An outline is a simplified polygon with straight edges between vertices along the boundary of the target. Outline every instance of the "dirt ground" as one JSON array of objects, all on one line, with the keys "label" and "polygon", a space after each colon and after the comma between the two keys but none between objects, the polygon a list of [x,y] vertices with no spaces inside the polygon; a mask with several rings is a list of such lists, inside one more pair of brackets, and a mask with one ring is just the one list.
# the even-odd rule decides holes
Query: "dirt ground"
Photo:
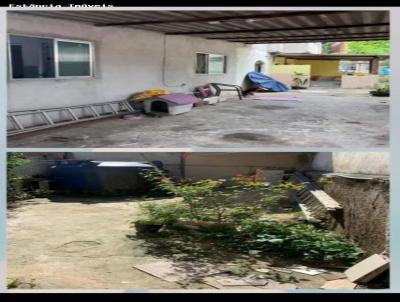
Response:
[{"label": "dirt ground", "polygon": [[174,116],[150,117],[144,115],[137,119],[110,118],[8,137],[8,147],[123,147],[176,148],[233,147],[283,147],[388,147],[389,137],[389,97],[373,97],[368,94],[368,90],[346,89],[319,87],[312,87],[306,90],[291,91],[287,93],[275,93],[261,94],[273,96],[283,95],[296,97],[298,101],[266,100],[256,100],[252,95],[240,101],[236,99],[229,99],[221,103],[193,108],[190,112]]},{"label": "dirt ground", "polygon": [[[223,272],[229,271],[233,273],[245,266],[266,263],[263,258],[261,262],[249,256],[232,253],[223,253],[211,245],[206,246],[200,242],[183,241],[175,238],[140,238],[128,222],[138,217],[138,203],[142,200],[126,198],[87,198],[53,197],[49,199],[35,199],[21,202],[8,210],[8,278],[19,280],[19,288],[52,289],[206,289],[215,289],[216,287],[198,280],[189,279],[177,282],[166,281],[135,268],[133,266],[162,261],[173,261],[182,269],[195,262],[219,268]],[[314,276],[288,271],[281,268],[293,263],[286,263],[280,267],[275,263],[268,268],[269,272],[262,275],[278,288],[320,288],[327,280],[343,277],[343,273],[331,270]],[[266,290],[262,287],[237,286],[229,288],[236,288]]]}]

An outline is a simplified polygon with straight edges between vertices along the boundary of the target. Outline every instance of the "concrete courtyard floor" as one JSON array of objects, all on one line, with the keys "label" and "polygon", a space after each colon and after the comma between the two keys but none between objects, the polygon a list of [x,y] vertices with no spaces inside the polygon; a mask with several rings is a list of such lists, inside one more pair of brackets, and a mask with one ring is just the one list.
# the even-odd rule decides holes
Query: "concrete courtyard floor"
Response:
[{"label": "concrete courtyard floor", "polygon": [[[213,286],[202,282],[190,280],[183,282],[172,282],[164,280],[134,268],[135,265],[165,261],[189,260],[201,261],[203,264],[232,269],[241,265],[254,264],[256,259],[246,255],[224,252],[211,245],[203,246],[200,242],[182,241],[170,237],[146,238],[139,238],[129,221],[137,218],[139,200],[127,198],[89,198],[53,197],[49,199],[35,199],[21,202],[8,210],[8,278],[18,280],[19,284],[17,290],[36,289],[168,289],[217,289]],[[295,272],[288,272],[283,269],[279,270],[279,265],[274,262],[274,267],[267,274],[273,285],[269,289],[300,288],[320,288],[328,279],[343,278],[343,273],[331,270],[314,276]],[[266,290],[259,287],[235,286],[231,289],[251,289]],[[287,262],[280,267],[292,264]]]},{"label": "concrete courtyard floor", "polygon": [[53,129],[8,137],[8,147],[89,147],[172,148],[233,147],[358,147],[387,147],[389,143],[389,97],[371,97],[367,90],[328,88],[316,88],[292,91],[285,93],[265,93],[261,95],[279,96],[279,94],[287,96],[296,96],[300,101],[255,100],[251,95],[243,100],[231,99],[221,103],[193,108],[189,113],[173,116],[154,117],[144,116],[138,119],[111,118],[61,127]]}]

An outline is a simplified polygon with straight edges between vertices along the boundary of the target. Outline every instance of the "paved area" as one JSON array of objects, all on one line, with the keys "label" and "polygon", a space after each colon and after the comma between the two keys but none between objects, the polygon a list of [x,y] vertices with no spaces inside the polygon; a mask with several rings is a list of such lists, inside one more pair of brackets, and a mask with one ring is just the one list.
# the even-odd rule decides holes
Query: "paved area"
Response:
[{"label": "paved area", "polygon": [[[208,289],[216,289],[214,280],[214,285],[189,280],[181,282],[172,282],[161,279],[137,269],[133,266],[164,261],[179,261],[176,267],[181,270],[187,267],[181,263],[191,263],[195,260],[214,267],[230,268],[230,271],[240,269],[243,265],[254,264],[255,259],[245,255],[218,250],[212,245],[204,246],[202,242],[184,241],[169,237],[145,238],[139,237],[127,221],[137,218],[138,210],[138,200],[126,198],[88,198],[54,197],[50,199],[35,199],[22,202],[8,211],[8,278],[17,280],[20,284],[18,290],[29,288],[40,289]],[[272,289],[299,288],[319,288],[329,279],[341,277],[342,273],[332,272],[312,276],[301,273],[289,272],[278,267],[267,273]],[[243,289],[250,289],[247,285]]]},{"label": "paved area", "polygon": [[[194,108],[190,112],[175,116],[152,117],[144,116],[138,119],[130,119],[112,118],[77,124],[8,138],[8,147],[70,147],[161,148],[243,147],[251,148],[256,147],[387,147],[389,143],[389,97],[370,97],[367,90],[348,90],[325,87],[317,87],[312,89],[287,92],[285,95],[298,97],[299,101],[259,100],[249,97],[243,100],[230,99],[221,103]],[[276,96],[280,94],[267,93]]]}]

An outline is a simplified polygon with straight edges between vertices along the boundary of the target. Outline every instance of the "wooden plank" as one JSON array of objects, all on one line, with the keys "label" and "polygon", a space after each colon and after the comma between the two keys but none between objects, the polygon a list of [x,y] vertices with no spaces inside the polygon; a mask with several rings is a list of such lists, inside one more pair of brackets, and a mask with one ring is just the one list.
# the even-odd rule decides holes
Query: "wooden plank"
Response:
[{"label": "wooden plank", "polygon": [[333,289],[354,289],[357,285],[357,284],[352,282],[348,279],[346,278],[342,278],[344,279],[339,279],[327,281],[322,287],[321,285],[321,289],[328,289],[326,290]]},{"label": "wooden plank", "polygon": [[346,275],[350,281],[355,282],[365,283],[371,280],[379,275],[385,271],[389,268],[389,259],[383,255],[375,254],[371,256],[356,264],[345,271]]}]

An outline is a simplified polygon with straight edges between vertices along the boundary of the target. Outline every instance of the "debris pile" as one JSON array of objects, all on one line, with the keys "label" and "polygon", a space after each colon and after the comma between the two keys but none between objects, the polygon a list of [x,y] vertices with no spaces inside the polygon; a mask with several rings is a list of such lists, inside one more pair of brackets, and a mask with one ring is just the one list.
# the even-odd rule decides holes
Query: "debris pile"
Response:
[{"label": "debris pile", "polygon": [[365,259],[343,272],[337,270],[329,269],[314,268],[302,265],[293,265],[285,267],[277,267],[268,262],[258,261],[256,265],[251,265],[249,269],[240,272],[240,264],[236,263],[229,263],[217,265],[204,262],[177,261],[163,260],[134,266],[133,268],[168,282],[175,282],[179,284],[198,283],[202,283],[216,289],[246,289],[269,290],[285,290],[302,288],[302,282],[307,281],[316,284],[323,284],[319,287],[326,290],[343,289],[356,289],[366,284],[383,273],[389,268],[389,261],[387,257],[379,254],[375,254]]}]

